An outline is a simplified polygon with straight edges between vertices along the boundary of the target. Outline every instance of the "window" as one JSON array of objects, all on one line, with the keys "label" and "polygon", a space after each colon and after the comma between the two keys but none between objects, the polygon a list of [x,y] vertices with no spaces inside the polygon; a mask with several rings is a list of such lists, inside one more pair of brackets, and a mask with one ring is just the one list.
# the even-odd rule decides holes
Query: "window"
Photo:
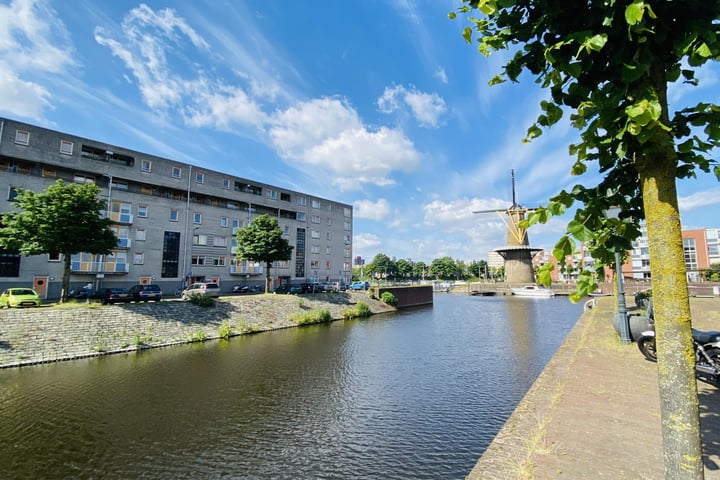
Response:
[{"label": "window", "polygon": [[319,267],[319,261],[317,260],[311,260],[310,267],[312,269],[318,269]]},{"label": "window", "polygon": [[327,210],[328,212],[332,212],[332,204],[328,204],[327,206]]},{"label": "window", "polygon": [[345,209],[344,207],[344,216],[347,217],[351,217],[351,209],[346,207]]},{"label": "window", "polygon": [[269,189],[266,192],[266,196],[271,199],[276,200],[277,198],[277,191]]},{"label": "window", "polygon": [[345,244],[347,245],[351,243],[351,239],[350,235],[344,235],[343,239]]},{"label": "window", "polygon": [[311,221],[312,223],[319,224],[320,222],[320,216],[318,215],[311,215]]},{"label": "window", "polygon": [[72,155],[73,151],[73,146],[74,146],[73,142],[62,140],[60,142],[60,154],[67,155]]},{"label": "window", "polygon": [[310,253],[313,254],[319,254],[320,252],[320,247],[316,245],[312,245],[310,249]]},{"label": "window", "polygon": [[344,225],[344,230],[347,231],[351,230],[351,223],[349,222],[344,222],[343,227]]},{"label": "window", "polygon": [[222,181],[222,188],[225,189],[230,189],[230,187],[231,183],[229,179],[224,178]]},{"label": "window", "polygon": [[325,268],[328,270],[332,269],[331,268],[331,262],[330,260],[326,260],[325,264]]},{"label": "window", "polygon": [[7,200],[13,202],[19,193],[16,187],[9,187],[8,196]]},{"label": "window", "polygon": [[202,222],[202,214],[198,213],[194,213],[193,216],[193,223],[196,224],[201,224]]},{"label": "window", "polygon": [[175,222],[177,222],[179,218],[179,211],[175,209],[171,209],[169,212],[169,220]]},{"label": "window", "polygon": [[197,234],[193,235],[193,245],[207,245],[208,236],[205,234]]},{"label": "window", "polygon": [[327,225],[330,226],[332,225],[332,219],[333,218],[329,217],[327,219]]},{"label": "window", "polygon": [[144,264],[144,252],[135,252],[133,256],[133,264],[137,265],[141,265]]},{"label": "window", "polygon": [[297,201],[298,205],[302,206],[306,206],[307,202],[307,199],[304,197],[298,197]]},{"label": "window", "polygon": [[163,247],[161,273],[161,278],[168,278],[177,277],[179,272],[180,244],[180,232],[165,231],[163,238]]},{"label": "window", "polygon": [[147,204],[139,204],[138,207],[137,213],[138,217],[145,218],[149,217],[148,216],[148,210],[149,208]]},{"label": "window", "polygon": [[151,161],[146,159],[142,159],[141,162],[141,171],[146,172],[151,172],[151,167],[152,163]]},{"label": "window", "polygon": [[197,172],[195,175],[195,181],[200,184],[204,183],[205,177],[204,173],[200,172]]},{"label": "window", "polygon": [[351,255],[351,250],[349,248],[345,248],[344,251],[344,256],[345,258],[349,258]]},{"label": "window", "polygon": [[206,259],[204,255],[193,255],[191,258],[191,264],[197,266],[204,266],[205,264]]},{"label": "window", "polygon": [[137,229],[135,233],[135,240],[138,241],[145,241],[146,237],[146,233],[145,229]]},{"label": "window", "polygon": [[314,230],[312,230],[311,233],[311,238],[315,239],[319,239],[320,237],[320,233],[318,231]]},{"label": "window", "polygon": [[133,217],[131,213],[132,205],[128,203],[116,201],[112,201],[110,207],[110,220],[121,223],[132,223],[133,219],[131,218]]},{"label": "window", "polygon": [[281,193],[280,196],[281,201],[285,201],[289,202],[291,201],[291,197],[290,194],[286,193]]},{"label": "window", "polygon": [[297,212],[296,217],[297,220],[300,221],[305,221],[306,218],[306,214],[303,212]]},{"label": "window", "polygon": [[226,247],[227,245],[227,237],[223,236],[214,236],[213,239],[213,246],[220,247]]},{"label": "window", "polygon": [[86,184],[94,183],[95,181],[94,177],[82,174],[76,173],[74,176],[73,181],[76,183],[88,183]]},{"label": "window", "polygon": [[60,262],[61,260],[61,255],[58,253],[49,253],[48,256],[48,262]]},{"label": "window", "polygon": [[328,245],[326,248],[326,255],[330,255],[331,253],[331,249]]},{"label": "window", "polygon": [[179,167],[177,167],[173,166],[171,172],[171,176],[174,178],[180,179],[182,175],[182,169]]},{"label": "window", "polygon": [[22,145],[28,145],[29,143],[30,132],[22,130],[16,130],[15,140],[15,144]]},{"label": "window", "polygon": [[321,207],[321,202],[318,200],[312,200],[312,208],[316,209],[320,209]]},{"label": "window", "polygon": [[230,201],[228,201],[226,206],[228,209],[239,210],[240,208],[240,206],[238,202]]},{"label": "window", "polygon": [[127,182],[126,181],[112,180],[111,183],[112,188],[114,189],[127,191],[129,187]]},{"label": "window", "polygon": [[213,260],[213,265],[216,266],[225,266],[226,264],[226,258],[225,256],[221,256],[219,257],[214,257]]},{"label": "window", "polygon": [[220,227],[225,228],[227,228],[229,225],[229,221],[228,217],[220,217]]},{"label": "window", "polygon": [[286,235],[289,235],[289,230],[290,230],[288,225],[285,225],[284,228],[284,232],[282,232]]},{"label": "window", "polygon": [[326,232],[326,239],[329,241],[333,240],[332,239],[332,233],[330,232]]}]

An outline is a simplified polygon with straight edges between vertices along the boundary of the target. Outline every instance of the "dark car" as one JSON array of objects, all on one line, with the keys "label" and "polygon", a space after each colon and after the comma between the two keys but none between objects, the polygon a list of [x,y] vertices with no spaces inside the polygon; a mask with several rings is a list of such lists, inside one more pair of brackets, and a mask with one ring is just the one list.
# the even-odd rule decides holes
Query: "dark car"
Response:
[{"label": "dark car", "polygon": [[158,285],[153,284],[149,284],[143,285],[139,284],[131,287],[128,291],[133,300],[137,302],[143,301],[146,302],[151,300],[154,301],[160,301],[162,297],[162,291]]},{"label": "dark car", "polygon": [[96,298],[100,300],[102,304],[109,304],[123,302],[128,302],[133,300],[133,298],[129,291],[119,288],[101,288],[91,294],[91,298]]}]

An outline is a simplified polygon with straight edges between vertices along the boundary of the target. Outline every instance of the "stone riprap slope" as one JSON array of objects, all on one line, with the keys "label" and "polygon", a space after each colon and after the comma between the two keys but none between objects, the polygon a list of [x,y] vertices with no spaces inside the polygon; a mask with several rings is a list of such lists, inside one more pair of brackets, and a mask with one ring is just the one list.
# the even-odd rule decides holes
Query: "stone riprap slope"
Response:
[{"label": "stone riprap slope", "polygon": [[341,319],[343,311],[354,308],[358,302],[366,303],[374,314],[395,310],[377,300],[373,300],[364,292],[328,293],[309,295],[254,295],[221,297],[214,307],[205,308],[183,301],[170,301],[108,305],[90,304],[79,304],[59,306],[49,305],[40,308],[0,310],[0,368],[14,367],[39,363],[76,359],[91,356],[131,351],[146,348],[167,346],[202,340],[218,339],[227,331],[234,335],[292,327],[296,326],[290,316],[314,310],[328,309],[333,319]]}]

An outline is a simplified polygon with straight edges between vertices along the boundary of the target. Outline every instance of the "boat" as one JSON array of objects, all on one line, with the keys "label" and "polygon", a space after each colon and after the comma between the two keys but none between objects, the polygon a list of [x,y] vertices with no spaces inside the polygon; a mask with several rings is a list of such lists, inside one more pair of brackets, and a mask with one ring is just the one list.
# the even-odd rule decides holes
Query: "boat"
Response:
[{"label": "boat", "polygon": [[552,290],[545,287],[541,285],[524,285],[526,286],[515,288],[511,288],[512,294],[517,296],[534,297],[547,298],[555,296],[555,294]]}]

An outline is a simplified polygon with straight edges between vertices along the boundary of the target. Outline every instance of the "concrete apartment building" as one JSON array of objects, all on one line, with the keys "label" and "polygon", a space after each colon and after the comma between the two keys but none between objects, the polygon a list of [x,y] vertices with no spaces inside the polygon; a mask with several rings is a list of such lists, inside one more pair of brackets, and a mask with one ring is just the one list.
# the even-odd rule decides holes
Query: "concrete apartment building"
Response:
[{"label": "concrete apartment building", "polygon": [[[157,283],[168,296],[184,285],[197,281],[217,282],[225,293],[236,283],[263,285],[266,266],[248,262],[235,262],[235,232],[263,213],[276,217],[284,236],[294,248],[289,262],[276,262],[271,269],[273,285],[322,281],[350,281],[352,272],[352,234],[353,212],[349,205],[156,156],[0,117],[0,213],[15,210],[13,199],[19,188],[40,192],[60,179],[66,182],[93,183],[99,186],[114,231],[120,242],[111,255],[97,256],[83,253],[72,256],[71,286],[93,283],[96,288],[114,286],[126,288],[134,284]],[[16,252],[0,249],[0,290],[12,286],[34,286],[44,298],[59,298],[62,275],[61,258],[42,255],[23,257]]]}]

